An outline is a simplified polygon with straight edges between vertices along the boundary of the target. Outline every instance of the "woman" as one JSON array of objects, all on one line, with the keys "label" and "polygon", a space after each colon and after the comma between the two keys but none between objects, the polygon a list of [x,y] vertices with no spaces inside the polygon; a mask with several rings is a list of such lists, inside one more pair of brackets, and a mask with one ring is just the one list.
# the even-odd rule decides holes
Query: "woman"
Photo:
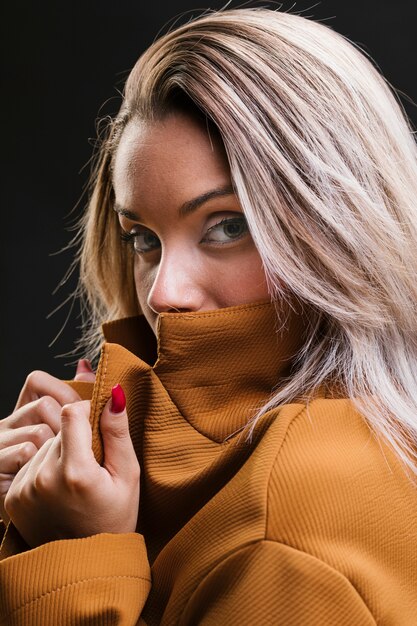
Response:
[{"label": "woman", "polygon": [[99,152],[90,205],[82,226],[81,281],[90,306],[85,343],[93,350],[101,341],[100,324],[106,320],[103,346],[96,377],[85,360],[79,363],[75,381],[66,384],[41,371],[29,376],[13,415],[2,422],[0,462],[5,521],[10,520],[1,551],[2,618],[7,624],[373,624],[412,625],[417,611],[416,384],[414,374],[417,357],[416,216],[417,149],[401,109],[382,78],[358,50],[327,27],[293,15],[261,9],[240,9],[206,14],[157,40],[138,61],[127,80],[123,104]]}]

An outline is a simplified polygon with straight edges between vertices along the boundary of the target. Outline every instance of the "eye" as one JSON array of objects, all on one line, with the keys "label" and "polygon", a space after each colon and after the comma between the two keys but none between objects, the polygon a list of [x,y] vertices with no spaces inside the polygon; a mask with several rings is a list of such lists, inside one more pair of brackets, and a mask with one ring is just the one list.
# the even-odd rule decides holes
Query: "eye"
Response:
[{"label": "eye", "polygon": [[208,242],[221,243],[221,244],[236,240],[248,233],[248,228],[246,220],[242,214],[236,217],[223,219],[213,226],[208,229],[204,237],[201,241],[205,243]]},{"label": "eye", "polygon": [[131,245],[134,251],[139,254],[143,254],[160,248],[160,240],[153,232],[145,228],[138,228],[138,227],[128,233],[124,231],[121,234],[121,240]]}]

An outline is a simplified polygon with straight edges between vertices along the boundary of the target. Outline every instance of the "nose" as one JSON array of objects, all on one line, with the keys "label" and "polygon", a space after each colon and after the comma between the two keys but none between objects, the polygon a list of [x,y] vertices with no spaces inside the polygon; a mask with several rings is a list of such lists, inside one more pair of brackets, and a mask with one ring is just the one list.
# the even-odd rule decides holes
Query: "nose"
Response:
[{"label": "nose", "polygon": [[179,312],[196,311],[200,310],[203,306],[205,296],[204,292],[204,288],[199,270],[191,258],[182,252],[177,250],[176,252],[167,253],[163,253],[154,281],[149,292],[147,302],[149,307],[157,314],[164,312]]}]

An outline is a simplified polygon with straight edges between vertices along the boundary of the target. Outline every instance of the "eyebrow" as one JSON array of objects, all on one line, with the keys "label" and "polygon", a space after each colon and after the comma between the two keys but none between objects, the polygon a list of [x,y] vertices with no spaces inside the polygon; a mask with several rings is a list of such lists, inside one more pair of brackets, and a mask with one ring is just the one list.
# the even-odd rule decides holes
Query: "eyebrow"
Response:
[{"label": "eyebrow", "polygon": [[[183,217],[195,211],[202,205],[210,200],[219,197],[234,195],[234,188],[230,185],[208,191],[192,199],[185,202],[180,206],[178,211],[179,217]],[[139,215],[122,207],[117,203],[114,204],[114,211],[132,221],[141,221]]]}]

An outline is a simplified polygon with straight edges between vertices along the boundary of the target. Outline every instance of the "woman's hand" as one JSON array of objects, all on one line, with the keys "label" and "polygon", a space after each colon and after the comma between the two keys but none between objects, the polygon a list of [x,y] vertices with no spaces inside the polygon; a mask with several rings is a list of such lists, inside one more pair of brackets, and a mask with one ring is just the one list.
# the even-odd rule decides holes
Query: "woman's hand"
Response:
[{"label": "woman's hand", "polygon": [[[59,432],[61,411],[65,404],[80,401],[79,395],[64,382],[42,371],[35,371],[29,375],[21,392],[13,413],[7,418],[0,420],[0,517],[4,522],[8,523],[8,517],[4,508],[5,497],[16,474],[37,452],[45,442],[52,438]],[[88,361],[82,360],[78,363],[75,380],[94,381],[95,376]]]},{"label": "woman's hand", "polygon": [[89,421],[90,401],[82,401],[64,406],[61,413],[61,429],[59,434],[45,442],[29,463],[19,471],[9,490],[5,502],[6,511],[16,527],[29,546],[34,547],[56,539],[84,537],[103,532],[120,533],[135,531],[138,517],[140,468],[129,432],[127,415],[124,406],[124,395],[119,385],[112,390],[112,406],[109,400],[103,411],[100,423],[104,452],[104,465],[100,466],[95,460],[92,450],[92,433]]}]

